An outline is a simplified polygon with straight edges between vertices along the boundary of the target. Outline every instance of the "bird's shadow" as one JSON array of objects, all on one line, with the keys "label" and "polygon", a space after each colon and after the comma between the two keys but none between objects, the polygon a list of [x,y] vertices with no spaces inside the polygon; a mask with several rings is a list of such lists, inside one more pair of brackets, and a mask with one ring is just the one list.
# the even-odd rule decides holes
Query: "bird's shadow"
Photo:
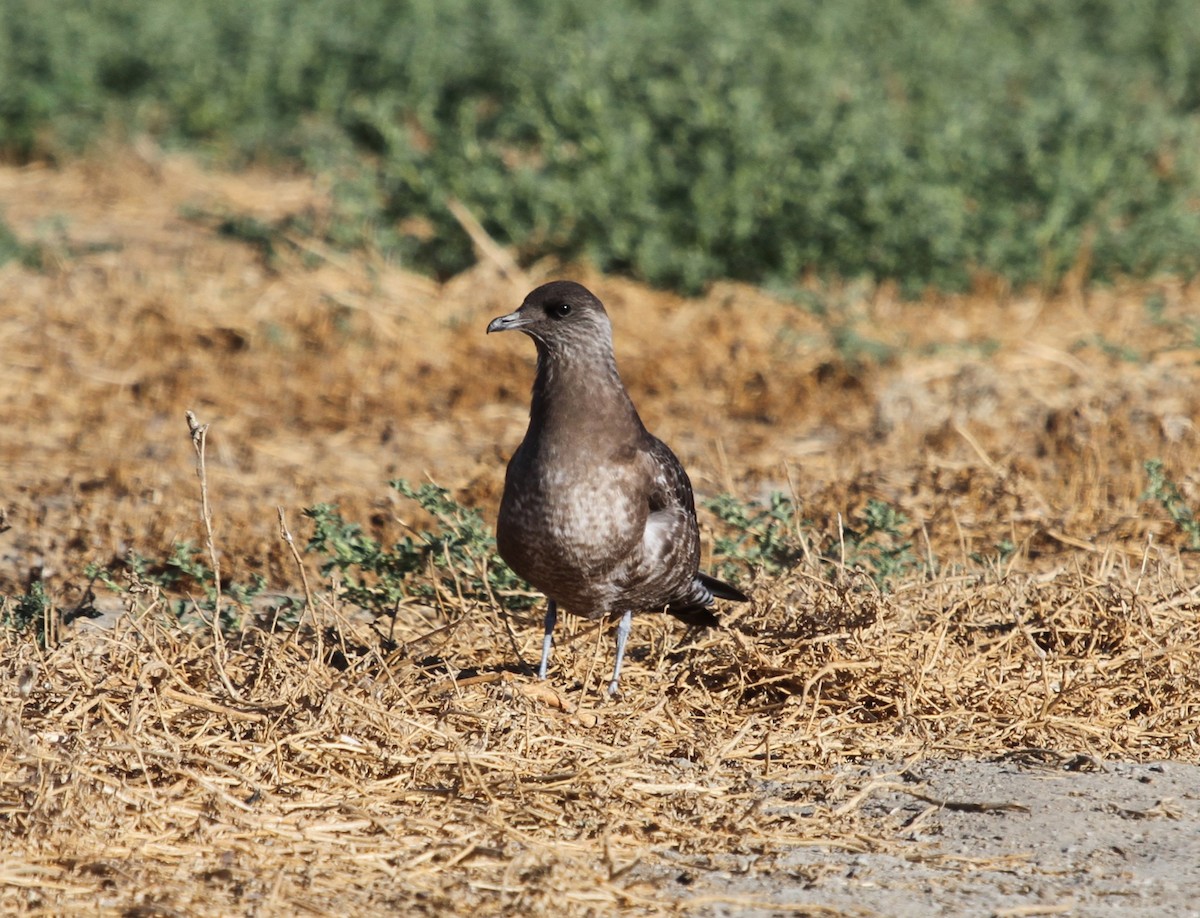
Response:
[{"label": "bird's shadow", "polygon": [[483,666],[471,666],[456,670],[440,655],[431,655],[412,661],[415,666],[433,675],[452,678],[459,682],[476,679],[490,675],[506,674],[529,677],[536,676],[536,667],[518,662],[500,663]]}]

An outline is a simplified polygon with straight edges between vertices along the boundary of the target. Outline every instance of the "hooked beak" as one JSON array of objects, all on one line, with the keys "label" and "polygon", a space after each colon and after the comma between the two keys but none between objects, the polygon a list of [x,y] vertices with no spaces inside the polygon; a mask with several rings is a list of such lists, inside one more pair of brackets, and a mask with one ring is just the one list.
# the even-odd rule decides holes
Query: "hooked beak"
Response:
[{"label": "hooked beak", "polygon": [[519,329],[528,323],[528,318],[519,311],[493,319],[487,327],[487,333],[499,332],[508,330]]}]

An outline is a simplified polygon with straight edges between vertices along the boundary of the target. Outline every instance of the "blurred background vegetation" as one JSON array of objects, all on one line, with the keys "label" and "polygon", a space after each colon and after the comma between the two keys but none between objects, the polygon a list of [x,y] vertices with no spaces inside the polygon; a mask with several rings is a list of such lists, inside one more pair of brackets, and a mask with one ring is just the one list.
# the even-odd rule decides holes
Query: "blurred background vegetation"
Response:
[{"label": "blurred background vegetation", "polygon": [[149,135],[162,144],[196,150],[221,166],[266,161],[328,175],[335,190],[339,218],[327,232],[339,246],[370,245],[416,269],[446,276],[474,262],[470,243],[445,207],[449,197],[461,200],[495,237],[529,260],[551,253],[689,292],[720,276],[785,287],[805,272],[961,288],[977,274],[1052,284],[1078,264],[1092,277],[1195,272],[1200,253],[1200,21],[1194,0],[842,0],[695,0],[683,4],[636,0],[235,0],[0,0],[0,156],[16,162],[73,155],[104,139]]}]

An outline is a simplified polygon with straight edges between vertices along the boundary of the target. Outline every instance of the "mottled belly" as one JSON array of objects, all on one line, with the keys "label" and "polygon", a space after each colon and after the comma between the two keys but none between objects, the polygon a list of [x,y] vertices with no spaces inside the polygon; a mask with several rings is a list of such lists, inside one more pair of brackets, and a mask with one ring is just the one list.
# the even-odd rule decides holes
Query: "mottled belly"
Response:
[{"label": "mottled belly", "polygon": [[599,467],[587,479],[568,481],[549,474],[515,492],[507,488],[501,506],[497,543],[502,557],[519,575],[574,613],[597,616],[611,613],[621,589],[613,576],[639,554],[647,511],[639,496],[632,498],[616,471]]}]

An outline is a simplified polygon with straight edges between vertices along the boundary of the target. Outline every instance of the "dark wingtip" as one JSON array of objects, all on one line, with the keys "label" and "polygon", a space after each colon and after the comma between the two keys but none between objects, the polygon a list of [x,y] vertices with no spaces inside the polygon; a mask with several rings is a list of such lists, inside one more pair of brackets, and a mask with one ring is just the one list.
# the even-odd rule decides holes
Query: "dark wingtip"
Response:
[{"label": "dark wingtip", "polygon": [[717,598],[737,602],[750,602],[750,597],[726,582],[702,573],[697,573],[698,578],[705,587]]}]

